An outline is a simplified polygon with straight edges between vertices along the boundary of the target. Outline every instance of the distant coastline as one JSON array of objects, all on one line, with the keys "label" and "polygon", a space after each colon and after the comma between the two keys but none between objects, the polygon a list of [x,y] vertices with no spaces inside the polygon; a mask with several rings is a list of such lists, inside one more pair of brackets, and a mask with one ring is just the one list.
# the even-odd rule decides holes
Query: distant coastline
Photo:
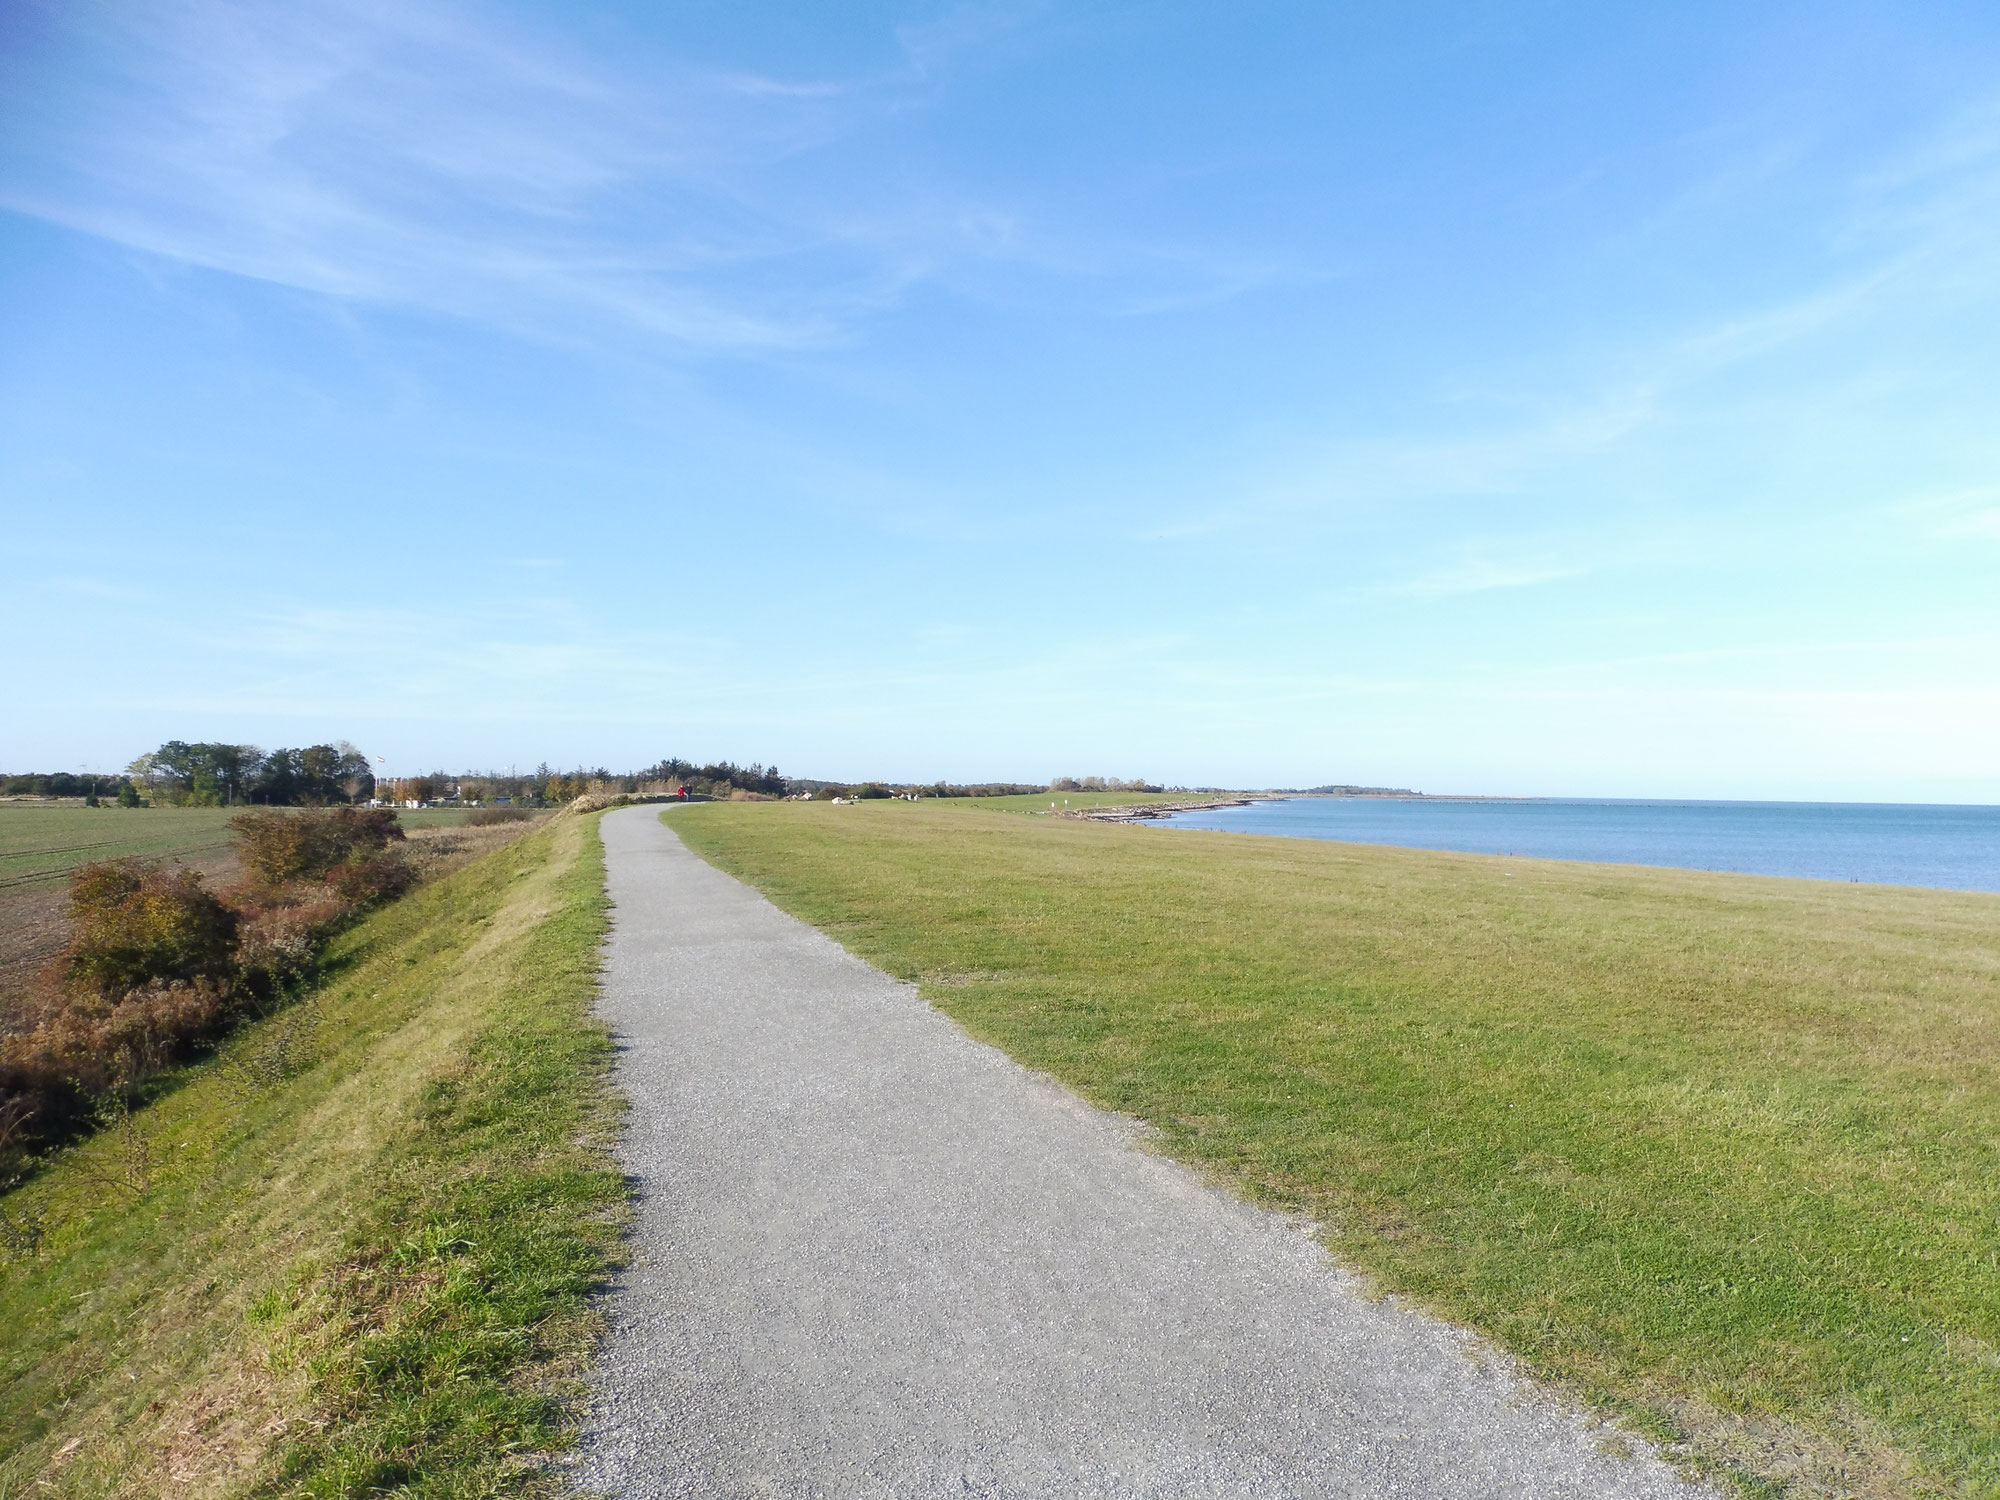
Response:
[{"label": "distant coastline", "polygon": [[1302,789],[1284,788],[1266,789],[1250,795],[1263,799],[1286,798],[1359,799],[1401,801],[1461,802],[1535,802],[1551,800],[1543,797],[1510,796],[1497,794],[1435,794],[1404,788],[1345,786],[1322,786]]},{"label": "distant coastline", "polygon": [[1155,826],[1457,851],[1465,853],[1688,869],[1873,884],[2000,892],[2000,807],[1978,805],[1731,802],[1664,799],[1523,798],[1414,795],[1343,796],[1319,791],[1248,797],[1167,814]]}]

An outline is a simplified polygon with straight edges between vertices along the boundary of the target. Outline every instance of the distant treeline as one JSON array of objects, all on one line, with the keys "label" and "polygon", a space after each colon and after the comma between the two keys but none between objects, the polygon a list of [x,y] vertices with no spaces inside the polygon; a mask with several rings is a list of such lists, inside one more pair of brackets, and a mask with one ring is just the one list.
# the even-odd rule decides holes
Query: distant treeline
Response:
[{"label": "distant treeline", "polygon": [[123,775],[59,772],[0,776],[0,795],[54,797],[115,798],[123,805],[227,806],[249,804],[280,806],[326,806],[367,801],[375,792],[367,758],[347,742],[266,751],[256,746],[218,742],[169,742],[133,761]]},{"label": "distant treeline", "polygon": [[431,771],[377,782],[367,757],[348,741],[267,751],[251,744],[171,741],[132,762],[125,777],[49,773],[0,778],[5,794],[60,797],[116,795],[127,806],[143,801],[178,806],[291,805],[323,806],[365,802],[560,805],[590,793],[669,793],[685,788],[691,795],[715,798],[851,797],[865,799],[905,796],[964,798],[1029,795],[1047,792],[1157,792],[1164,789],[1141,778],[1061,776],[1048,783],[985,782],[981,783],[866,781],[861,783],[786,777],[774,766],[723,761],[704,764],[670,755],[638,770],[619,773],[602,766],[561,771],[544,762],[528,773]]},{"label": "distant treeline", "polygon": [[56,772],[0,775],[0,795],[50,797],[114,796],[125,779],[118,776]]},{"label": "distant treeline", "polygon": [[[666,757],[634,775],[638,782],[667,782],[688,787],[691,792],[725,796],[736,790],[764,796],[782,797],[804,788],[796,787],[781,774],[776,766],[765,766],[759,763],[744,768],[727,761],[700,766],[676,757]],[[639,790],[635,785],[624,790]]]},{"label": "distant treeline", "polygon": [[810,780],[793,780],[789,795],[796,796],[809,792],[815,800],[830,800],[837,797],[866,800],[913,796],[928,798],[961,798],[1006,796],[1042,793],[1049,789],[1043,784],[1000,783],[956,784],[940,781],[933,783],[889,783],[885,782],[845,783]]},{"label": "distant treeline", "polygon": [[135,760],[127,771],[157,801],[183,806],[266,805],[333,805],[365,801],[374,795],[374,780],[367,758],[348,741],[266,751],[254,745],[174,740]]},{"label": "distant treeline", "polygon": [[1047,785],[993,782],[974,784],[956,784],[940,781],[924,789],[932,795],[940,797],[984,797],[1038,794],[1051,789]]},{"label": "distant treeline", "polygon": [[804,784],[787,780],[776,768],[755,764],[744,768],[729,761],[704,765],[669,756],[637,771],[615,772],[606,767],[578,767],[566,772],[544,762],[528,773],[468,770],[456,774],[440,769],[383,782],[377,795],[388,801],[453,801],[466,803],[528,805],[559,805],[588,794],[671,792],[685,786],[691,794],[725,799],[738,792],[769,797],[793,796]]}]

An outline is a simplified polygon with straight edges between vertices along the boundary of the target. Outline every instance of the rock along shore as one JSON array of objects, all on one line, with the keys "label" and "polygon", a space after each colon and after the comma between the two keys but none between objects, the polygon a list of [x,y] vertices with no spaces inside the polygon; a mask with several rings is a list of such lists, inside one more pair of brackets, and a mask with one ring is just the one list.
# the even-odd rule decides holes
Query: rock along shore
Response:
[{"label": "rock along shore", "polygon": [[1160,818],[1179,812],[1243,806],[1266,799],[1252,796],[1231,798],[1204,798],[1181,801],[1058,810],[1054,815],[1082,820],[1112,822],[1133,822]]}]

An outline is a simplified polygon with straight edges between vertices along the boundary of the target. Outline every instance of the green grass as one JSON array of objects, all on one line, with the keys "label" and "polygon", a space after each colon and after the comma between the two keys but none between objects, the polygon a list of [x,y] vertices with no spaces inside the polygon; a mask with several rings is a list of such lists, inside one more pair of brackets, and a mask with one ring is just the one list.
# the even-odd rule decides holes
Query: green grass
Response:
[{"label": "green grass", "polygon": [[[94,809],[79,805],[41,806],[0,802],[0,891],[51,887],[84,862],[121,857],[194,858],[223,852],[231,843],[229,820],[243,808],[121,808],[110,804]],[[400,809],[397,819],[407,829],[460,826],[470,815],[469,808]]]},{"label": "green grass", "polygon": [[996,797],[934,799],[937,805],[967,808],[983,811],[1001,811],[1045,814],[1067,808],[1072,810],[1093,807],[1142,805],[1151,803],[1208,800],[1228,800],[1225,794],[1118,792],[1086,792],[1052,792]]},{"label": "green grass", "polygon": [[1512,859],[986,815],[963,806],[884,803],[851,807],[710,804],[665,815],[694,849],[923,992],[972,1031],[1100,1104],[1150,1121],[1165,1148],[1259,1199],[1315,1214],[1336,1254],[1392,1289],[1489,1335],[1539,1371],[1753,1495],[1995,1496],[2000,1482],[2000,897]]},{"label": "green grass", "polygon": [[0,892],[54,885],[79,865],[95,860],[129,856],[192,858],[222,852],[231,841],[227,822],[236,810],[220,808],[120,808],[112,804],[94,809],[80,805],[42,806],[0,803]]},{"label": "green grass", "polygon": [[332,978],[318,994],[247,1029],[219,1056],[171,1080],[160,1096],[0,1200],[10,1255],[0,1273],[0,1496],[204,1494],[472,1496],[555,1492],[550,1457],[567,1442],[574,1382],[597,1326],[589,1297],[615,1258],[625,1187],[608,1154],[616,1109],[607,1085],[609,1039],[589,1015],[605,912],[595,820],[568,819],[513,843],[373,916],[335,944]]}]

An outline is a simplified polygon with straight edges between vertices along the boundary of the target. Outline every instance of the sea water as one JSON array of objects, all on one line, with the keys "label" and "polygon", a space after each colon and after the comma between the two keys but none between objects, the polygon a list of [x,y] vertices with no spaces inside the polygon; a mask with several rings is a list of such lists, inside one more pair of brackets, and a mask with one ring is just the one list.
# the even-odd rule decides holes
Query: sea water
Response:
[{"label": "sea water", "polygon": [[1410,798],[1296,797],[1171,816],[1156,825],[1520,856],[1727,871],[1885,884],[2000,891],[2000,806],[1769,802],[1566,799],[1501,800]]}]

